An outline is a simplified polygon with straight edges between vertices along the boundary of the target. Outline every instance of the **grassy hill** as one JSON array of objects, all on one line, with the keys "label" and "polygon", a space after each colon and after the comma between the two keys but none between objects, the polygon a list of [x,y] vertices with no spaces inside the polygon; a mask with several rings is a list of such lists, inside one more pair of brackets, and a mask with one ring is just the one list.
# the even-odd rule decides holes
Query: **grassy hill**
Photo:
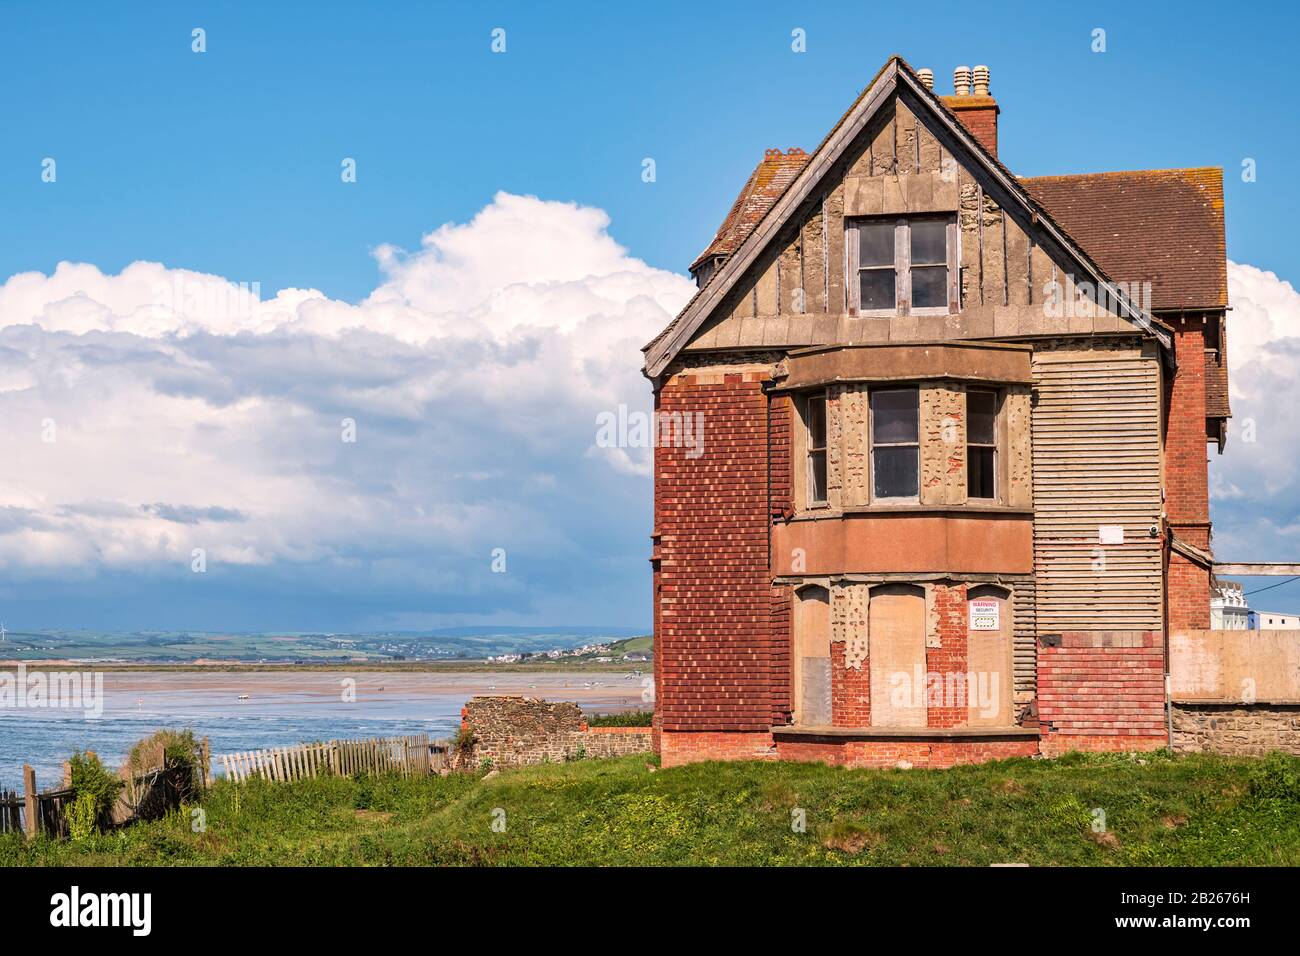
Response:
[{"label": "grassy hill", "polygon": [[[1161,755],[1072,755],[1056,760],[1018,759],[944,771],[847,770],[819,765],[766,762],[712,763],[662,770],[646,757],[549,765],[500,773],[407,779],[317,779],[295,784],[217,785],[205,800],[206,832],[192,833],[190,812],[76,843],[24,842],[19,834],[0,837],[0,863],[43,865],[507,864],[976,865],[1011,862],[1039,865],[1300,865],[1300,758],[1277,755],[1263,760]],[[497,810],[504,811],[505,832],[492,830]],[[792,826],[801,811],[807,825],[802,833]],[[1105,829],[1093,830],[1101,810]]]}]

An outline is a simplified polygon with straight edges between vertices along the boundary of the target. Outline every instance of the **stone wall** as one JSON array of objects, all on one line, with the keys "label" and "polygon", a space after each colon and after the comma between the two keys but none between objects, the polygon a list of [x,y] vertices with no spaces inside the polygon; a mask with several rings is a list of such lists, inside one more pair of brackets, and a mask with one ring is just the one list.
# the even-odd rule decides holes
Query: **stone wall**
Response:
[{"label": "stone wall", "polygon": [[1236,755],[1261,755],[1276,749],[1300,756],[1300,703],[1203,703],[1175,702],[1173,706],[1173,749],[1182,752],[1207,752]]},{"label": "stone wall", "polygon": [[598,757],[609,757],[651,752],[652,735],[650,727],[624,727],[590,728],[577,704],[570,702],[551,702],[519,696],[474,696],[462,709],[462,726],[474,734],[474,746],[467,765],[475,768],[488,759],[497,768]]}]

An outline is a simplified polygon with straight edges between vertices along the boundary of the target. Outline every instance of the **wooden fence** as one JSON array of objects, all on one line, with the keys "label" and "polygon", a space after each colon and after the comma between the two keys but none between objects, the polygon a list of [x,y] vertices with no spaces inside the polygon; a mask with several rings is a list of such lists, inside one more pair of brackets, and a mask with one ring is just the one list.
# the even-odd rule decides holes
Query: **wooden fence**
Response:
[{"label": "wooden fence", "polygon": [[14,790],[0,790],[0,833],[23,832],[30,838],[42,831],[57,838],[66,838],[68,831],[66,809],[75,799],[74,791],[68,786],[42,792],[37,792],[34,770],[29,766],[23,766],[24,792],[20,794]]},{"label": "wooden fence", "polygon": [[[347,776],[398,773],[404,776],[426,775],[449,766],[450,740],[431,740],[426,733],[404,737],[336,740],[326,742],[220,755],[216,757],[230,779],[240,783],[256,777],[274,781],[293,781],[325,775]],[[206,737],[195,753],[195,768],[166,766],[161,747],[157,755],[157,767],[125,781],[123,789],[105,821],[115,826],[141,819],[156,818],[210,785],[210,748]],[[70,783],[69,765],[65,763],[65,779],[61,788],[38,792],[34,770],[28,765],[23,768],[23,792],[0,789],[0,833],[23,832],[30,839],[43,832],[57,839],[67,839],[69,829],[66,810],[76,797]]]},{"label": "wooden fence", "polygon": [[267,780],[285,782],[327,775],[350,776],[357,774],[399,773],[405,776],[425,775],[448,766],[449,742],[431,741],[426,733],[404,737],[334,740],[326,742],[217,755],[228,779],[241,782],[257,777]]}]

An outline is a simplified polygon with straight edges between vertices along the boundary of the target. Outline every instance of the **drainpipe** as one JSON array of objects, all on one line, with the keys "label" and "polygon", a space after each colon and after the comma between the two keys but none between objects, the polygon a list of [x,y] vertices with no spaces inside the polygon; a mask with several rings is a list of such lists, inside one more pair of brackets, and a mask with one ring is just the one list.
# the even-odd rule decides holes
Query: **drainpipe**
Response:
[{"label": "drainpipe", "polygon": [[1171,685],[1171,677],[1166,668],[1165,679],[1165,687],[1167,723],[1167,733],[1168,747],[1172,752],[1173,748],[1172,727],[1172,708]]}]

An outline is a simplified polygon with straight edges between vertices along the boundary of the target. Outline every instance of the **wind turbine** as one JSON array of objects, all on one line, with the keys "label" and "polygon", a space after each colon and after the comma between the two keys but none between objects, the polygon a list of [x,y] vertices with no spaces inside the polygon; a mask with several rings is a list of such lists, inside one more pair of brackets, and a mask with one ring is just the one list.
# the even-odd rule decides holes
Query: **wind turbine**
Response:
[{"label": "wind turbine", "polygon": [[6,629],[3,623],[0,621],[0,643],[6,642],[5,633],[6,635]]}]

